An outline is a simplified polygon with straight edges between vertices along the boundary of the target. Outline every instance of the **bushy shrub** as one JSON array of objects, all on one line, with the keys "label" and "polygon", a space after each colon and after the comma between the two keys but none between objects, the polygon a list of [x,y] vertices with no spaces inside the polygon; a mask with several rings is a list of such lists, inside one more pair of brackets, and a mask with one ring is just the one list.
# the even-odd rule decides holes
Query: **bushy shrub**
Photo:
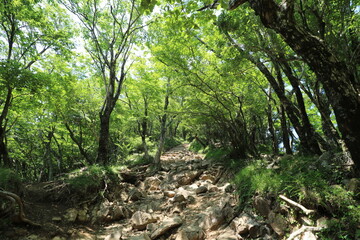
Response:
[{"label": "bushy shrub", "polygon": [[202,145],[195,139],[190,143],[189,149],[190,151],[198,153],[199,152],[203,151],[204,149]]},{"label": "bushy shrub", "polygon": [[[312,209],[318,209],[319,212],[332,217],[336,219],[333,229],[325,230],[322,234],[323,239],[327,239],[328,236],[332,236],[337,231],[337,238],[332,239],[355,239],[356,229],[360,220],[360,209],[359,204],[354,197],[354,193],[347,191],[341,184],[335,185],[332,184],[333,178],[324,170],[315,166],[316,159],[311,157],[295,156],[285,156],[277,161],[277,167],[273,168],[267,169],[269,163],[264,160],[255,160],[251,162],[245,167],[238,171],[234,180],[240,199],[240,204],[244,207],[249,204],[251,199],[254,194],[263,194],[272,193],[277,196],[283,194],[299,202],[306,207]],[[349,238],[341,238],[340,235],[345,232],[348,234]]]},{"label": "bushy shrub", "polygon": [[0,188],[4,189],[4,190],[12,192],[17,194],[21,194],[23,189],[22,188],[22,183],[21,179],[13,170],[6,168],[0,168]]},{"label": "bushy shrub", "polygon": [[118,178],[119,167],[111,166],[106,167],[97,165],[93,165],[91,166],[75,170],[70,174],[68,176],[64,181],[69,184],[70,190],[75,193],[82,194],[97,192],[104,188],[105,182],[106,181],[108,182],[117,180]]},{"label": "bushy shrub", "polygon": [[164,147],[164,151],[166,151],[170,150],[170,149],[175,147],[181,144],[182,143],[181,140],[180,140],[176,138],[166,138],[165,140]]}]

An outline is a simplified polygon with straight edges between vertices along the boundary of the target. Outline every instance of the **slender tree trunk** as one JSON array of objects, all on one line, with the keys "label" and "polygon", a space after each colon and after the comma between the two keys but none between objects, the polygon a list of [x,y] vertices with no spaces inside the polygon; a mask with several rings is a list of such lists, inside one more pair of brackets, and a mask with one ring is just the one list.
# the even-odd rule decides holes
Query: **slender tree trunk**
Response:
[{"label": "slender tree trunk", "polygon": [[91,164],[93,163],[90,157],[86,151],[83,146],[83,144],[82,140],[78,140],[75,135],[73,131],[68,123],[65,123],[65,126],[68,131],[70,135],[70,137],[77,146],[81,154],[85,159],[87,163]]},{"label": "slender tree trunk", "polygon": [[8,152],[7,148],[6,139],[5,130],[4,128],[0,126],[0,159],[4,167],[10,168],[11,167],[11,163]]},{"label": "slender tree trunk", "polygon": [[47,166],[48,174],[48,181],[52,181],[53,179],[53,164],[51,150],[51,141],[54,135],[55,128],[53,126],[52,129],[48,130],[48,131],[45,142],[45,149],[46,149],[44,159],[45,160],[45,164],[43,165]]},{"label": "slender tree trunk", "polygon": [[147,134],[148,130],[148,103],[146,98],[144,96],[144,116],[141,123],[141,135],[142,143],[144,151],[144,157],[143,157],[145,160],[149,160],[149,156],[147,144],[146,139]]},{"label": "slender tree trunk", "polygon": [[[316,153],[320,155],[321,153],[320,147],[313,126],[310,122],[307,113],[303,97],[301,90],[299,86],[299,80],[293,75],[292,70],[290,66],[287,62],[283,62],[279,63],[281,64],[283,70],[294,90],[297,101],[297,105],[299,110],[302,126],[304,133],[307,137],[307,142],[308,140],[307,146],[311,149],[310,153]],[[324,143],[324,140],[320,141]]]},{"label": "slender tree trunk", "polygon": [[271,86],[270,88],[269,86],[268,99],[267,117],[268,119],[268,129],[270,133],[272,144],[272,149],[274,154],[277,155],[278,155],[279,151],[277,140],[277,138],[274,126],[273,120],[273,116],[271,102],[272,96],[271,98],[272,92]]},{"label": "slender tree trunk", "polygon": [[110,135],[110,114],[106,112],[104,113],[106,114],[101,114],[100,117],[100,134],[98,144],[98,150],[97,163],[99,163],[103,165],[107,165],[109,161],[110,153],[109,145]]},{"label": "slender tree trunk", "polygon": [[6,98],[3,104],[4,104],[0,117],[0,164],[2,160],[2,162],[4,166],[10,168],[12,164],[9,155],[7,147],[6,138],[6,134],[7,130],[6,125],[7,127],[7,116],[13,97],[12,95],[13,89],[9,87],[7,89],[7,93]]},{"label": "slender tree trunk", "polygon": [[160,134],[157,152],[156,152],[154,160],[154,164],[156,168],[160,168],[161,166],[160,158],[163,151],[165,141],[166,133],[167,115],[166,111],[167,111],[169,103],[169,91],[167,88],[167,92],[165,97],[164,106],[164,113],[161,118],[160,123],[161,123],[160,130]]},{"label": "slender tree trunk", "polygon": [[300,142],[302,149],[302,151],[308,154],[319,154],[321,153],[320,149],[313,146],[313,141],[311,140],[313,136],[301,123],[299,117],[301,116],[298,109],[294,105],[287,97],[285,94],[284,84],[282,78],[281,73],[276,62],[273,62],[275,67],[277,71],[277,76],[278,80],[276,80],[272,74],[264,64],[260,60],[249,53],[243,50],[227,32],[225,32],[226,37],[233,43],[235,48],[241,53],[245,54],[246,58],[254,64],[267,79],[272,87],[274,91],[283,105],[287,114],[299,137]]},{"label": "slender tree trunk", "polygon": [[285,150],[286,154],[290,154],[291,155],[293,153],[292,150],[289,137],[289,133],[287,124],[287,120],[285,110],[283,105],[281,104],[280,108],[281,122],[282,135],[283,143]]}]

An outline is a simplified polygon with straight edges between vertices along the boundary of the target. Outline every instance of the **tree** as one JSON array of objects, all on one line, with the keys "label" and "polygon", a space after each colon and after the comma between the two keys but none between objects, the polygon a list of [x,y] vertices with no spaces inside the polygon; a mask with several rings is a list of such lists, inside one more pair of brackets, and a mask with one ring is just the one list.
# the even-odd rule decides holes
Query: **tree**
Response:
[{"label": "tree", "polygon": [[337,55],[324,40],[316,36],[310,31],[300,24],[296,17],[295,6],[296,4],[294,0],[287,0],[279,4],[274,0],[238,0],[232,2],[230,9],[235,9],[243,3],[248,2],[250,6],[260,18],[265,27],[272,29],[283,37],[284,41],[308,64],[312,71],[316,74],[317,78],[323,85],[329,100],[334,110],[339,129],[355,163],[356,172],[360,172],[360,124],[360,102],[358,84],[355,74],[342,58]]},{"label": "tree", "polygon": [[45,1],[9,1],[5,0],[0,2],[0,45],[3,46],[0,50],[1,55],[5,57],[0,60],[0,108],[0,160],[3,165],[10,167],[12,163],[8,151],[7,146],[6,137],[13,123],[9,123],[8,115],[13,105],[13,101],[16,96],[20,95],[18,91],[29,89],[32,94],[43,84],[45,79],[42,74],[40,69],[36,71],[32,69],[36,62],[47,53],[53,51],[66,56],[66,51],[71,45],[68,40],[71,36],[71,29],[68,24],[68,20],[61,9],[55,4],[50,5]]},{"label": "tree", "polygon": [[129,60],[130,54],[138,32],[143,27],[141,24],[141,13],[136,0],[125,1],[117,0],[105,3],[101,0],[87,1],[60,0],[66,8],[78,17],[83,27],[83,35],[86,40],[86,49],[92,58],[99,75],[102,78],[104,90],[104,101],[99,113],[100,121],[100,128],[98,146],[97,163],[104,164],[108,164],[111,151],[109,142],[110,136],[110,117],[115,107],[118,100],[130,65]]}]

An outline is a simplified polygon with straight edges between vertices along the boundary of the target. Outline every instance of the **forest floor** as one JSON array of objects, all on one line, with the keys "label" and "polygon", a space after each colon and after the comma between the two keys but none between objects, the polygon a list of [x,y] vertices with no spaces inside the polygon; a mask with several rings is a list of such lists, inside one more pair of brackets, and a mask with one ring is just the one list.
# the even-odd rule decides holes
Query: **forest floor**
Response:
[{"label": "forest floor", "polygon": [[[26,187],[27,194],[23,197],[25,205],[26,217],[42,226],[40,227],[14,225],[0,233],[0,239],[30,240],[101,239],[111,240],[128,239],[138,240],[159,239],[174,239],[179,240],[194,239],[217,239],[230,240],[242,239],[229,225],[237,214],[236,212],[237,198],[229,181],[229,175],[224,166],[203,159],[202,155],[193,153],[188,150],[188,145],[183,144],[161,155],[162,170],[152,174],[147,165],[125,170],[122,174],[123,179],[119,184],[119,188],[111,188],[113,192],[95,203],[74,205],[70,206],[67,201],[54,202],[47,200],[50,186],[55,186],[48,183],[33,184]],[[72,198],[71,193],[67,197]]]}]

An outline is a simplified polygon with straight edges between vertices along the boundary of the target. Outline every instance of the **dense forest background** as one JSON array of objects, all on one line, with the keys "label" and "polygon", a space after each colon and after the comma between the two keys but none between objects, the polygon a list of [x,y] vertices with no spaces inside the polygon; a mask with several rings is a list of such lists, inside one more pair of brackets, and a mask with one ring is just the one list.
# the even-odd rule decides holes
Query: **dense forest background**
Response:
[{"label": "dense forest background", "polygon": [[346,173],[347,177],[358,177],[360,170],[360,77],[359,72],[360,50],[360,9],[358,0],[286,0],[184,1],[128,0],[0,0],[0,166],[16,172],[25,182],[49,181],[75,169],[95,164],[104,166],[126,164],[134,160],[153,163],[156,168],[161,168],[160,156],[163,151],[184,141],[193,142],[194,150],[221,152],[234,161],[244,163],[264,156],[291,155],[314,157],[327,153],[334,159],[336,154],[343,152],[344,163],[328,163],[337,165],[329,173],[335,183],[345,174],[340,166],[351,165],[351,170]]}]

